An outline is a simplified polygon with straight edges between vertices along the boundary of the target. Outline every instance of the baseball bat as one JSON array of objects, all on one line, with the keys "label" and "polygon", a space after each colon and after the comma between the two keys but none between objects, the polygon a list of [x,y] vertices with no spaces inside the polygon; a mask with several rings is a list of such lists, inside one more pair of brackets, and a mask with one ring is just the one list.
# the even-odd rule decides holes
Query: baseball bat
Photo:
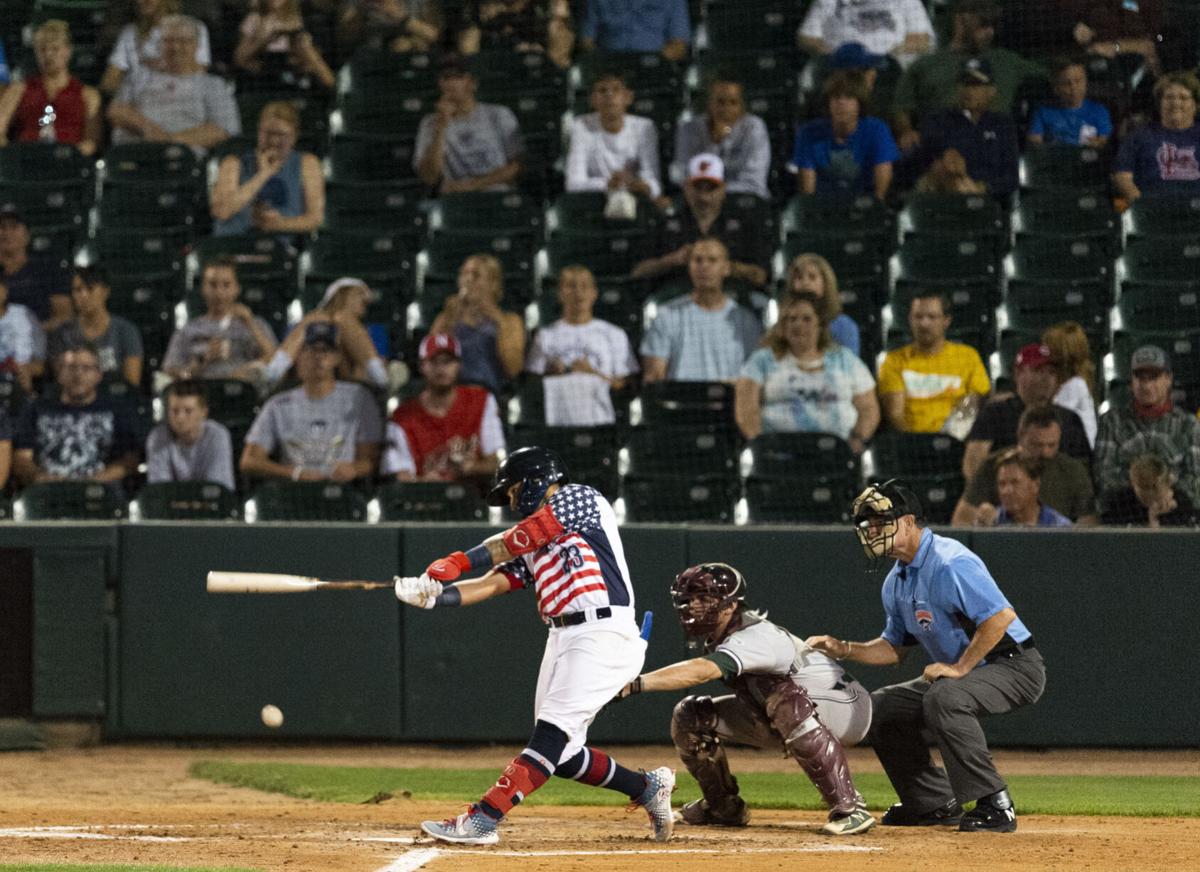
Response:
[{"label": "baseball bat", "polygon": [[653,611],[648,611],[644,613],[641,625],[640,635],[642,639],[648,641],[651,634],[653,623]]},{"label": "baseball bat", "polygon": [[394,583],[358,580],[344,581],[331,581],[310,577],[290,574],[228,571],[210,571],[207,575],[206,590],[210,593],[299,593],[325,589],[332,590],[359,590],[392,588]]}]

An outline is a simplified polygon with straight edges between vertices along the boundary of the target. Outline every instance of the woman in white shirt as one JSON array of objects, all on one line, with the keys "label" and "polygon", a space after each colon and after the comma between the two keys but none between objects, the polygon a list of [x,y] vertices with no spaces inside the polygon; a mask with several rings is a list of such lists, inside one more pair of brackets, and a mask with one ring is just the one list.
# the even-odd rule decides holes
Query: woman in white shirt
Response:
[{"label": "woman in white shirt", "polygon": [[[162,34],[160,24],[163,17],[180,13],[180,0],[136,0],[137,17],[120,31],[100,84],[100,90],[107,95],[115,94],[125,77],[143,66],[162,70],[161,49]],[[197,20],[199,30],[195,60],[206,69],[211,63],[211,52],[209,34],[206,26]]]},{"label": "woman in white shirt", "polygon": [[650,118],[626,114],[635,97],[621,73],[615,72],[601,73],[593,85],[590,96],[593,112],[573,119],[566,168],[566,190],[571,191],[609,191],[624,190],[639,196],[656,199],[662,194],[657,132]]},{"label": "woman in white shirt", "polygon": [[1047,328],[1041,338],[1042,343],[1049,347],[1056,370],[1059,384],[1058,390],[1052,401],[1056,405],[1075,412],[1080,418],[1090,445],[1094,448],[1097,432],[1097,419],[1094,391],[1095,367],[1091,354],[1088,338],[1081,325],[1073,321],[1064,321]]}]

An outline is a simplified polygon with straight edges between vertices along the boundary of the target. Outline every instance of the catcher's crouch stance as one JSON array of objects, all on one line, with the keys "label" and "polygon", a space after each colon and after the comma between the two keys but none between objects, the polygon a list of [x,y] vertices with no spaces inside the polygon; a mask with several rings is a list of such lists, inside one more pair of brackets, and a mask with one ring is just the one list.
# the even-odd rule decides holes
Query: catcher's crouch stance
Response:
[{"label": "catcher's crouch stance", "polygon": [[678,575],[672,586],[672,599],[686,635],[702,642],[706,654],[637,677],[622,689],[620,697],[646,691],[678,690],[721,678],[735,693],[719,697],[687,696],[674,707],[671,734],[682,761],[701,787],[703,798],[684,805],[677,817],[688,824],[744,826],[750,815],[728,766],[723,740],[764,748],[779,742],[806,772],[832,811],[822,831],[835,836],[863,833],[876,823],[854,786],[842,745],[858,743],[869,730],[871,715],[871,695],[836,663],[761,614],[744,607],[746,581],[738,570],[721,562],[693,566]]}]

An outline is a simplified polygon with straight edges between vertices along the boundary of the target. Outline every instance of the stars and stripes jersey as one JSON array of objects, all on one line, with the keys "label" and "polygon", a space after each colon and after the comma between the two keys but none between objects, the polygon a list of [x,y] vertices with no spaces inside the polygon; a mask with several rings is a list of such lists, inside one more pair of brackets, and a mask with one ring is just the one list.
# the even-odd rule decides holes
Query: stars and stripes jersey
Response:
[{"label": "stars and stripes jersey", "polygon": [[540,617],[547,618],[608,606],[630,607],[634,605],[633,589],[614,512],[606,498],[592,487],[579,484],[566,484],[556,491],[546,504],[563,531],[550,542],[537,550],[501,564],[497,569],[509,579],[512,589],[531,588],[535,591]]}]

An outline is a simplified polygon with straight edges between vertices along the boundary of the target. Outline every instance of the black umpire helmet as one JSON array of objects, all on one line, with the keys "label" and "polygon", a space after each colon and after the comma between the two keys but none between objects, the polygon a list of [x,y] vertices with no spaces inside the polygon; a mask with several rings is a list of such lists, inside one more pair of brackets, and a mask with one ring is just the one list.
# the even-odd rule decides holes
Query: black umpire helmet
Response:
[{"label": "black umpire helmet", "polygon": [[514,484],[522,483],[515,508],[522,517],[527,517],[539,508],[548,488],[554,483],[566,483],[569,479],[567,468],[563,461],[554,451],[538,446],[529,446],[517,450],[508,455],[498,468],[492,485],[487,495],[487,504],[493,506],[504,506],[509,504],[508,492]]},{"label": "black umpire helmet", "polygon": [[892,550],[900,519],[907,515],[912,515],[918,524],[925,524],[924,512],[919,498],[908,486],[894,478],[881,484],[874,483],[865,488],[854,501],[852,511],[856,534],[866,554],[873,561],[887,557]]},{"label": "black umpire helmet", "polygon": [[728,564],[714,562],[692,566],[677,575],[671,587],[671,596],[674,607],[686,635],[692,637],[710,637],[717,629],[721,614],[730,604],[742,605],[747,589],[746,580],[740,571]]}]

